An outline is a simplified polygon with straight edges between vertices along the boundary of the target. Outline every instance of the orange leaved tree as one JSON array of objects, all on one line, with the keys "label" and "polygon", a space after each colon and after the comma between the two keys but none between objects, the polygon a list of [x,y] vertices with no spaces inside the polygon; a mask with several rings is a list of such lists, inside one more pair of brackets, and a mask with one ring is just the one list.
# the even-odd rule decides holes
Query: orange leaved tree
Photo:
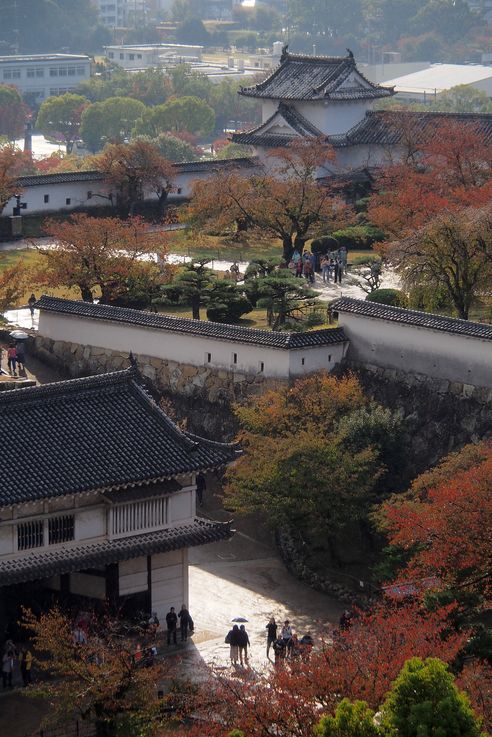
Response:
[{"label": "orange leaved tree", "polygon": [[32,695],[48,700],[50,705],[49,720],[58,724],[77,718],[95,725],[97,737],[113,737],[122,733],[155,734],[161,722],[158,690],[163,674],[163,667],[150,657],[143,663],[137,641],[121,635],[117,622],[109,618],[91,622],[85,641],[80,644],[75,644],[72,621],[59,609],[55,608],[37,618],[31,611],[25,612],[23,626],[29,631],[37,667],[49,677],[43,677],[29,689]]},{"label": "orange leaved tree", "polygon": [[307,239],[313,236],[315,228],[332,224],[341,227],[348,219],[348,209],[343,203],[336,188],[326,185],[320,186],[316,181],[316,176],[320,169],[334,160],[333,148],[318,140],[302,140],[284,148],[271,151],[269,159],[271,163],[268,168],[256,169],[248,175],[238,174],[232,165],[230,170],[219,172],[205,181],[195,181],[191,202],[184,216],[187,221],[199,228],[212,227],[216,230],[235,226],[252,229],[282,240],[284,260],[289,261],[295,248],[302,250]]},{"label": "orange leaved tree", "polygon": [[164,233],[150,231],[147,225],[138,217],[123,221],[116,218],[93,218],[83,214],[77,214],[62,222],[50,220],[45,223],[45,230],[54,240],[54,246],[48,250],[42,251],[45,261],[36,278],[37,283],[51,287],[78,287],[83,300],[90,301],[99,294],[102,302],[112,302],[128,294],[131,285],[137,283],[141,292],[148,288],[148,304],[150,304],[159,285],[167,279],[167,269],[162,260],[166,252],[166,242]]}]

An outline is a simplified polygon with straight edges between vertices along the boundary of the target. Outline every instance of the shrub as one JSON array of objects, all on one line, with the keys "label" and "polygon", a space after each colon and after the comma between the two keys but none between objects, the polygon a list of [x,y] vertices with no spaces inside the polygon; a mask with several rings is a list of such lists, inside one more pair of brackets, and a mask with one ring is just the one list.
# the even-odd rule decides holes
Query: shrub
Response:
[{"label": "shrub", "polygon": [[364,225],[358,225],[342,229],[334,232],[332,237],[336,238],[340,246],[344,246],[348,250],[361,250],[371,248],[374,243],[384,240],[385,236],[384,232],[375,226],[368,224]]},{"label": "shrub", "polygon": [[326,254],[332,251],[336,251],[340,248],[340,244],[337,239],[331,236],[321,236],[321,237],[314,239],[311,244],[311,249],[312,253],[319,254]]},{"label": "shrub", "polygon": [[249,312],[253,309],[252,305],[248,298],[243,294],[239,290],[234,282],[218,281],[213,287],[210,293],[207,309],[207,318],[212,321],[223,323],[233,323],[238,322],[242,315]]},{"label": "shrub", "polygon": [[407,307],[407,299],[404,293],[400,290],[388,288],[375,290],[366,296],[366,300],[392,306],[403,307]]}]

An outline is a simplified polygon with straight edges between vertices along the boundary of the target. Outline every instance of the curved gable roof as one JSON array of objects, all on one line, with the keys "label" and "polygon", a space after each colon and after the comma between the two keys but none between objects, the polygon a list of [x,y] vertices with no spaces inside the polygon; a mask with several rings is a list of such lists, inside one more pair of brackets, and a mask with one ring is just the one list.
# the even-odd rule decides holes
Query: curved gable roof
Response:
[{"label": "curved gable roof", "polygon": [[376,85],[369,81],[358,71],[352,53],[345,57],[333,57],[298,55],[284,52],[279,66],[266,79],[254,86],[241,88],[239,93],[248,97],[293,100],[324,100],[328,99],[340,101],[359,99],[374,99],[392,95],[394,90]]}]

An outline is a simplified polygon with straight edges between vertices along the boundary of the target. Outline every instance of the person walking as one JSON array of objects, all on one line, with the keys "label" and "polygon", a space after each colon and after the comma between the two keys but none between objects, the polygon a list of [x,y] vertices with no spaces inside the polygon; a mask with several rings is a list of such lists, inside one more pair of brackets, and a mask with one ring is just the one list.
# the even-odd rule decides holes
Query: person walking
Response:
[{"label": "person walking", "polygon": [[32,319],[34,316],[34,305],[35,305],[37,301],[36,297],[34,293],[32,293],[28,300],[28,304],[31,314]]},{"label": "person walking", "polygon": [[342,262],[341,259],[337,259],[338,273],[338,283],[341,284],[344,267]]},{"label": "person walking", "polygon": [[298,260],[296,263],[296,277],[301,278],[302,278],[303,270],[303,261],[301,257],[300,256]]},{"label": "person walking", "polygon": [[185,604],[183,604],[180,611],[178,615],[180,622],[180,626],[181,642],[186,642],[188,637],[188,631],[192,632],[194,628],[193,621],[189,612]]},{"label": "person walking", "polygon": [[271,617],[266,627],[267,631],[267,651],[266,649],[267,658],[269,658],[269,654],[270,648],[277,639],[277,625],[274,617]]},{"label": "person walking", "polygon": [[304,262],[303,272],[306,279],[309,283],[313,283],[314,281],[314,275],[311,261],[308,257]]},{"label": "person walking", "polygon": [[9,374],[10,372],[14,377],[17,376],[16,371],[17,354],[16,349],[14,344],[11,344],[7,351],[7,358]]},{"label": "person walking", "polygon": [[230,657],[231,663],[236,667],[238,663],[240,639],[240,632],[239,628],[236,623],[228,633],[225,640],[230,646]]},{"label": "person walking", "polygon": [[196,493],[199,506],[203,506],[203,495],[206,490],[206,479],[204,474],[200,471],[196,477]]},{"label": "person walking", "polygon": [[286,649],[286,654],[289,655],[291,650],[292,639],[293,631],[291,626],[289,620],[286,620],[281,630],[280,637],[283,641]]},{"label": "person walking", "polygon": [[28,646],[22,649],[21,660],[20,668],[24,687],[26,687],[32,683],[31,674],[33,656]]},{"label": "person walking", "polygon": [[322,257],[320,264],[322,271],[322,277],[323,283],[330,283],[330,263],[329,259],[326,255]]},{"label": "person walking", "polygon": [[4,689],[8,687],[12,689],[13,685],[12,681],[14,668],[15,659],[15,655],[14,650],[8,649],[4,654],[2,660],[2,681]]},{"label": "person walking", "polygon": [[[239,627],[239,636],[238,634],[239,644],[238,646],[239,652],[240,665],[248,664],[248,648],[250,645],[249,637],[246,631],[244,623]],[[244,662],[242,661],[244,657]]]},{"label": "person walking", "polygon": [[175,608],[171,607],[169,612],[166,614],[167,636],[167,645],[171,645],[171,637],[173,640],[174,644],[177,644],[176,636],[177,630],[177,624],[178,618],[175,612]]},{"label": "person walking", "polygon": [[20,376],[21,370],[25,375],[25,346],[23,341],[17,341],[15,348],[16,348],[16,359],[18,367],[19,374]]}]

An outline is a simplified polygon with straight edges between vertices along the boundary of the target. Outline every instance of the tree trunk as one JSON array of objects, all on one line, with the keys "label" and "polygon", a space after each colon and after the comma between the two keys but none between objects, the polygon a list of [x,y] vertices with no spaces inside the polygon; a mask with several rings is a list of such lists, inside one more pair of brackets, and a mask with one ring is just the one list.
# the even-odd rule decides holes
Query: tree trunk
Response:
[{"label": "tree trunk", "polygon": [[79,288],[81,292],[82,300],[88,302],[93,302],[93,297],[92,292],[87,286],[79,284]]},{"label": "tree trunk", "polygon": [[191,302],[192,312],[192,318],[198,320],[200,320],[200,299],[197,297],[193,298],[192,298]]},{"label": "tree trunk", "polygon": [[291,261],[294,249],[292,241],[292,237],[286,235],[282,237],[283,247],[283,258],[286,264],[287,264]]},{"label": "tree trunk", "polygon": [[162,190],[158,198],[158,214],[160,218],[164,215],[165,207],[167,202],[168,196],[168,191],[164,189],[165,190]]}]

